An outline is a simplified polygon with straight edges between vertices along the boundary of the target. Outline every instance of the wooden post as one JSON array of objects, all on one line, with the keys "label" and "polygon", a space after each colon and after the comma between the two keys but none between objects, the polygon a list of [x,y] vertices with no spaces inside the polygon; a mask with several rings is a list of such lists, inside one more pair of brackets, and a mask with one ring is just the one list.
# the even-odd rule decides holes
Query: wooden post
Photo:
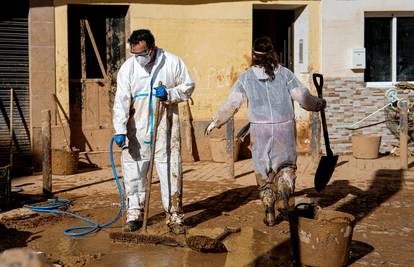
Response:
[{"label": "wooden post", "polygon": [[14,94],[13,89],[10,89],[10,113],[9,111],[10,123],[9,121],[10,127],[9,126],[10,131],[10,170],[12,169],[13,163],[13,121],[14,103]]},{"label": "wooden post", "polygon": [[42,126],[41,135],[42,145],[43,159],[42,163],[43,181],[43,194],[49,195],[52,194],[52,183],[51,160],[51,114],[50,110],[42,110]]},{"label": "wooden post", "polygon": [[402,100],[398,102],[398,103],[400,115],[400,120],[399,124],[400,128],[400,161],[401,169],[406,170],[408,169],[408,102],[404,100]]},{"label": "wooden post", "polygon": [[226,143],[227,161],[229,169],[229,173],[230,177],[234,179],[235,178],[234,173],[234,125],[234,119],[232,118],[227,122],[226,127]]},{"label": "wooden post", "polygon": [[86,20],[82,19],[80,21],[80,41],[81,67],[81,74],[82,84],[85,82],[86,78],[86,49],[85,30],[85,21]]},{"label": "wooden post", "polygon": [[193,162],[195,161],[193,150],[192,128],[191,114],[190,105],[190,100],[188,100],[184,102],[184,106],[182,110],[182,116],[180,116],[182,124],[184,128],[184,133],[186,149],[188,153],[187,153],[189,157],[189,160]]}]

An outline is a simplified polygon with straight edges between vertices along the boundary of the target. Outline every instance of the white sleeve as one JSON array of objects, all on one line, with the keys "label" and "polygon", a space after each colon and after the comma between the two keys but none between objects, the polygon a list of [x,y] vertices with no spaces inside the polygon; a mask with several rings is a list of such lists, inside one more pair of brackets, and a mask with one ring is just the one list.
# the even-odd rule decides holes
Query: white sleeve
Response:
[{"label": "white sleeve", "polygon": [[194,82],[191,78],[187,69],[183,61],[180,58],[175,68],[175,82],[176,86],[172,88],[167,88],[168,98],[167,103],[176,103],[188,100],[190,98],[195,86]]},{"label": "white sleeve", "polygon": [[126,126],[129,118],[130,107],[131,103],[131,94],[129,77],[129,73],[127,65],[123,65],[120,69],[117,76],[117,88],[114,103],[113,109],[114,113],[113,118],[113,123],[115,131],[115,134],[126,134],[127,130]]},{"label": "white sleeve", "polygon": [[308,111],[319,111],[323,108],[323,104],[322,100],[318,97],[312,95],[306,87],[295,87],[297,88],[293,88],[290,92],[292,99],[298,102],[302,108],[303,108]]},{"label": "white sleeve", "polygon": [[312,95],[307,87],[305,87],[293,73],[289,71],[287,86],[289,92],[293,100],[299,103],[301,107],[308,111],[318,111],[322,109],[323,103],[321,99],[317,97]]},{"label": "white sleeve", "polygon": [[213,122],[219,127],[221,126],[229,120],[238,110],[243,102],[245,101],[246,97],[244,93],[243,83],[242,83],[239,78],[234,85],[229,95],[225,101],[213,117]]}]

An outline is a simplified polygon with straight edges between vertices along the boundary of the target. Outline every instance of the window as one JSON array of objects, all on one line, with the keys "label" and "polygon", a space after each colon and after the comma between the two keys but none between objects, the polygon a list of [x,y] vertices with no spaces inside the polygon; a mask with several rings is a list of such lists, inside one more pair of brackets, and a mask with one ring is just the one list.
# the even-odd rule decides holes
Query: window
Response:
[{"label": "window", "polygon": [[414,16],[410,17],[404,16],[374,16],[372,17],[365,17],[365,36],[364,36],[366,52],[366,57],[365,82],[390,82],[394,83],[402,81],[414,81],[414,55],[413,51],[414,43]]}]

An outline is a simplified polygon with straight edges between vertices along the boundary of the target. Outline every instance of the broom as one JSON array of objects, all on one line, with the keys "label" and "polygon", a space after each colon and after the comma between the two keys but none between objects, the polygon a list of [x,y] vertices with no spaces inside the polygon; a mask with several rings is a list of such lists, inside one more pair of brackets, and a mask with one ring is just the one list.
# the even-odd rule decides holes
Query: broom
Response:
[{"label": "broom", "polygon": [[[185,246],[179,242],[177,238],[165,235],[147,234],[147,226],[149,211],[149,205],[154,162],[156,141],[160,107],[161,104],[158,98],[155,98],[154,127],[153,133],[151,137],[151,151],[149,169],[147,175],[146,185],[145,192],[145,204],[143,225],[141,231],[135,233],[127,232],[113,232],[109,234],[110,239],[117,241],[132,243],[155,244],[160,244],[174,246]],[[160,81],[159,86],[163,85]]]}]

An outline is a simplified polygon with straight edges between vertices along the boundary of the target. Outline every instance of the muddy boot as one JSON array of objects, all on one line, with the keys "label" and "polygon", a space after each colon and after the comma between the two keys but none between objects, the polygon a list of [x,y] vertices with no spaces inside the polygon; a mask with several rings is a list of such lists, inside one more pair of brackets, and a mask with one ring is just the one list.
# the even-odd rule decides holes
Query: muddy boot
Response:
[{"label": "muddy boot", "polygon": [[133,221],[128,221],[124,227],[123,226],[123,231],[126,232],[133,232],[139,230],[142,226],[143,225],[142,221],[136,220],[131,220]]},{"label": "muddy boot", "polygon": [[277,185],[278,186],[277,193],[277,200],[276,205],[277,209],[280,213],[280,215],[286,219],[289,213],[293,210],[294,206],[294,200],[293,195],[296,176],[295,175],[295,169],[290,167],[286,167],[281,170],[278,174]]},{"label": "muddy boot", "polygon": [[175,223],[176,224],[169,225],[169,228],[172,233],[178,235],[184,235],[186,232],[186,228],[183,224]]},{"label": "muddy boot", "polygon": [[167,212],[167,225],[170,231],[171,232],[177,235],[185,234],[186,232],[186,228],[183,223],[183,219],[184,215],[183,214],[179,214],[174,212],[175,213],[169,214]]},{"label": "muddy boot", "polygon": [[143,210],[137,209],[127,209],[126,214],[126,223],[122,230],[125,232],[133,232],[138,230],[142,227],[143,223]]},{"label": "muddy boot", "polygon": [[263,204],[265,208],[265,214],[264,223],[268,226],[273,226],[276,224],[275,215],[275,196],[273,192],[270,188],[266,188],[260,191],[260,196],[262,200]]}]

